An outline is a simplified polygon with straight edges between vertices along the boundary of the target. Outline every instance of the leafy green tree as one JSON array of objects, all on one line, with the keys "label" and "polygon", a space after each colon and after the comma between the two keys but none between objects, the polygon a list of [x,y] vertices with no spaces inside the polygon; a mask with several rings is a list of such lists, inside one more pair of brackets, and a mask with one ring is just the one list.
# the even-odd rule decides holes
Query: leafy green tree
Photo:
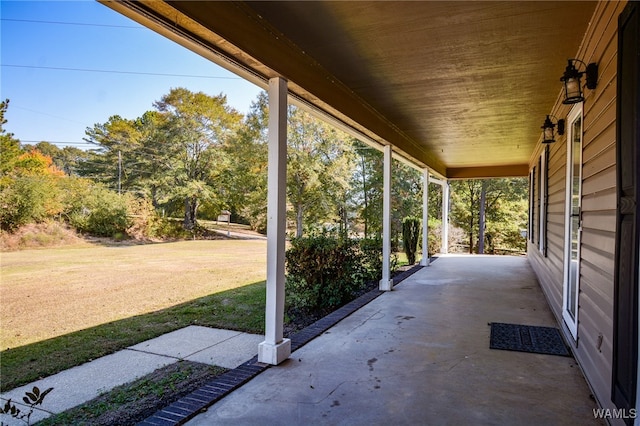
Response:
[{"label": "leafy green tree", "polygon": [[382,231],[382,223],[381,219],[382,205],[383,175],[382,176],[383,158],[382,153],[375,149],[359,141],[354,141],[354,147],[357,155],[355,167],[351,185],[352,189],[351,196],[354,205],[359,207],[356,212],[363,226],[363,234],[365,238],[380,235]]},{"label": "leafy green tree", "polygon": [[9,99],[0,102],[0,172],[2,175],[3,179],[13,170],[16,160],[23,152],[20,147],[20,141],[14,138],[13,133],[7,132],[4,126],[7,122],[5,115],[9,106]]},{"label": "leafy green tree", "polygon": [[213,97],[200,92],[193,93],[183,88],[175,88],[155,103],[155,107],[166,116],[165,130],[166,140],[174,156],[175,168],[172,177],[175,190],[171,196],[182,200],[184,204],[184,229],[192,229],[196,224],[198,207],[201,202],[224,204],[216,190],[217,181],[222,182],[221,173],[224,169],[225,160],[223,146],[234,134],[240,124],[242,116],[228,105],[223,94]]},{"label": "leafy green tree", "polygon": [[173,157],[179,154],[179,148],[168,143],[168,132],[167,117],[159,112],[155,111],[148,111],[135,121],[139,132],[138,143],[134,153],[121,159],[121,164],[125,174],[132,182],[130,190],[141,196],[149,198],[154,208],[159,209],[169,200],[174,192],[175,176],[179,166]]},{"label": "leafy green tree", "polygon": [[13,168],[4,175],[0,187],[0,224],[2,229],[12,231],[23,225],[33,222],[41,222],[60,213],[63,210],[56,181],[64,174],[55,167],[50,157],[44,155],[35,149],[30,151],[23,153],[13,160]]},{"label": "leafy green tree", "polygon": [[399,243],[402,239],[403,219],[408,216],[418,217],[422,217],[422,174],[415,169],[410,167],[405,164],[395,161],[393,165],[391,192],[391,226],[392,246],[395,252],[399,250]]},{"label": "leafy green tree", "polygon": [[[358,142],[355,149],[357,153],[356,167],[352,181],[353,187],[359,189],[352,194],[356,204],[362,206],[358,212],[363,228],[365,238],[380,235],[382,231],[383,173],[383,153]],[[404,217],[411,216],[422,217],[422,173],[398,161],[393,161],[392,166],[391,199],[391,232],[393,249],[397,251],[402,232],[402,222]],[[430,192],[430,212],[438,212],[438,192]]]},{"label": "leafy green tree", "polygon": [[227,159],[225,169],[221,176],[221,180],[226,193],[225,199],[236,220],[248,222],[254,230],[266,231],[267,197],[268,117],[268,97],[266,92],[261,92],[251,106],[250,110],[236,134],[227,141],[223,148]]},{"label": "leafy green tree", "polygon": [[202,203],[208,204],[211,210],[218,211],[225,202],[222,174],[225,168],[226,158],[223,147],[235,134],[240,124],[242,116],[227,105],[225,95],[210,96],[201,92],[195,93],[183,88],[175,88],[154,104],[157,111],[148,111],[142,117],[132,120],[115,115],[106,122],[87,129],[87,141],[98,145],[87,161],[81,162],[80,173],[121,192],[130,192],[150,198],[154,207],[183,205],[185,230],[196,227],[198,209]]},{"label": "leafy green tree", "polygon": [[89,158],[80,165],[79,175],[90,177],[94,180],[104,184],[108,187],[118,191],[134,189],[137,177],[131,168],[125,163],[135,163],[139,154],[138,150],[141,145],[142,131],[139,120],[130,120],[117,115],[110,117],[106,123],[98,123],[91,128],[87,128],[85,140],[98,146],[90,152]]},{"label": "leafy green tree", "polygon": [[349,184],[353,171],[354,153],[348,136],[298,108],[290,107],[288,116],[287,190],[289,203],[293,206],[296,226],[296,238],[303,235],[305,222],[309,227],[320,227],[328,223],[340,223],[340,210],[345,208],[346,196],[349,189]]},{"label": "leafy green tree", "polygon": [[[312,229],[335,223],[345,233],[347,225],[350,182],[354,158],[351,138],[305,112],[293,106],[288,110],[288,156],[287,187],[288,201],[293,210],[297,236],[303,235],[305,229]],[[227,167],[222,179],[231,211],[248,221],[254,229],[264,230],[266,225],[268,133],[268,95],[263,91],[258,97],[237,133],[224,146]]]},{"label": "leafy green tree", "polygon": [[522,223],[522,213],[526,214],[527,184],[526,179],[518,178],[516,179],[497,179],[481,180],[460,180],[451,182],[451,198],[452,202],[451,215],[451,222],[465,231],[469,247],[469,253],[477,252],[478,243],[477,239],[480,234],[480,213],[481,199],[485,200],[484,208],[486,221],[486,228],[490,232],[485,232],[484,245],[490,249],[496,246],[497,241],[516,245],[504,248],[513,248],[518,247],[514,229],[507,231],[508,227],[518,226],[518,235],[520,227],[526,227],[526,220]]},{"label": "leafy green tree", "polygon": [[24,151],[20,146],[20,142],[4,129],[4,125],[8,122],[5,117],[9,104],[8,99],[0,103],[0,173],[0,229],[12,231],[23,225],[32,222],[40,222],[58,214],[62,211],[57,182],[63,174],[53,163],[52,159],[34,148]]},{"label": "leafy green tree", "polygon": [[60,148],[55,145],[45,141],[35,144],[36,149],[43,154],[50,157],[56,167],[64,172],[67,176],[77,175],[77,170],[80,163],[84,161],[88,160],[90,154],[86,151],[73,147],[67,146]]}]

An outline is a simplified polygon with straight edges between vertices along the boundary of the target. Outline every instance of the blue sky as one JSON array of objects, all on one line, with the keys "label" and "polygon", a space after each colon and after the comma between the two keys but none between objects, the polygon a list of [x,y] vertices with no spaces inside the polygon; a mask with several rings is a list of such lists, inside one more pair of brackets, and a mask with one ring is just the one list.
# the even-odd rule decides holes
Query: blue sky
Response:
[{"label": "blue sky", "polygon": [[[0,99],[11,99],[5,128],[23,142],[32,144],[43,141],[83,148],[90,147],[81,144],[87,127],[106,122],[112,114],[133,119],[154,108],[152,104],[173,87],[185,87],[192,91],[202,91],[211,95],[226,94],[228,104],[245,114],[259,92],[259,88],[201,57],[94,1],[2,1],[0,3]],[[144,75],[120,73],[59,70],[49,68],[63,68],[199,76],[208,76],[214,78]]]}]

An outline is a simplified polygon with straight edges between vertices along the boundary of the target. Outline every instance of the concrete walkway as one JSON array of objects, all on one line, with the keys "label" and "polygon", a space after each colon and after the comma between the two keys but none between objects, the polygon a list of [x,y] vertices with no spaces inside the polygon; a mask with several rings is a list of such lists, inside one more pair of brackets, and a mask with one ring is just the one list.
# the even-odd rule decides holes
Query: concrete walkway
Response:
[{"label": "concrete walkway", "polygon": [[345,425],[413,425],[418,424],[441,425],[481,424],[486,425],[590,425],[603,424],[594,418],[593,411],[596,406],[574,358],[489,349],[490,322],[498,322],[557,327],[526,258],[477,256],[444,256],[407,279],[393,291],[382,295],[297,351],[280,366],[267,369],[190,421],[188,425],[256,425],[306,425],[310,424]]},{"label": "concrete walkway", "polygon": [[[198,326],[190,326],[144,342],[120,351],[59,373],[0,395],[2,405],[8,399],[17,404],[21,403],[25,392],[36,386],[42,391],[53,386],[53,391],[46,396],[42,405],[35,409],[31,417],[32,424],[54,414],[59,413],[88,401],[117,386],[125,384],[151,373],[155,370],[181,360],[185,360],[220,366],[232,369],[253,357],[257,352],[258,344],[264,340],[264,336]],[[24,425],[25,423],[6,415],[0,415],[0,420],[6,425]]]}]

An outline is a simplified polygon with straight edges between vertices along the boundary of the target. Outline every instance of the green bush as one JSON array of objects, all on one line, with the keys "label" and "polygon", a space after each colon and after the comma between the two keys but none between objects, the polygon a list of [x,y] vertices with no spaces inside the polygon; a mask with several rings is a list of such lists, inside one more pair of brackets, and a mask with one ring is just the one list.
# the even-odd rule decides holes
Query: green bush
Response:
[{"label": "green bush", "polygon": [[14,179],[6,179],[0,189],[0,226],[2,230],[13,231],[23,225],[34,222],[38,223],[43,221],[52,215],[58,213],[60,206],[57,194],[57,188],[53,180],[47,176],[22,176]]},{"label": "green bush", "polygon": [[402,229],[404,250],[407,256],[409,265],[415,264],[418,244],[418,240],[420,236],[420,219],[413,217],[404,217],[402,224]]},{"label": "green bush", "polygon": [[[380,238],[356,240],[326,234],[292,239],[290,248],[286,253],[286,266],[287,270],[286,289],[287,314],[290,318],[303,317],[319,317],[350,301],[367,288],[369,283],[380,279],[382,268],[382,242]],[[391,270],[396,268],[396,258],[392,255]]]},{"label": "green bush", "polygon": [[133,199],[128,195],[122,195],[101,186],[95,184],[88,192],[84,191],[75,192],[73,196],[67,212],[67,216],[70,223],[74,228],[81,232],[97,236],[105,236],[110,237],[120,235],[124,235],[131,224],[129,216],[129,205],[133,203]]},{"label": "green bush", "polygon": [[367,275],[364,264],[364,258],[357,241],[324,235],[292,239],[290,248],[286,253],[287,277],[287,301],[289,308],[303,314],[323,315],[353,299],[355,293],[363,287]]},{"label": "green bush", "polygon": [[[382,275],[382,240],[378,235],[378,237],[359,240],[359,247],[362,258],[364,273],[364,277],[365,281],[380,280]],[[392,269],[395,269],[394,261],[396,256],[392,256]]]},{"label": "green bush", "polygon": [[436,253],[440,252],[442,245],[442,221],[439,219],[429,218],[428,225],[428,255],[430,256]]}]

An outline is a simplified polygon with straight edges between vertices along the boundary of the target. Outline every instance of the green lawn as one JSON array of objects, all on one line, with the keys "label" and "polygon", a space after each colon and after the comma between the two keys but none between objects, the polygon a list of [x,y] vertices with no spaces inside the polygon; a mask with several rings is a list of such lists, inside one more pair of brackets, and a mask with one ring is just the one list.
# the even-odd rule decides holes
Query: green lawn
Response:
[{"label": "green lawn", "polygon": [[104,324],[24,346],[0,352],[0,372],[2,392],[83,363],[166,333],[192,324],[243,331],[258,334],[264,333],[265,282],[263,281],[218,293],[154,312]]},{"label": "green lawn", "polygon": [[266,243],[262,241],[215,240],[127,246],[98,246],[85,244],[73,247],[2,253],[2,279],[0,285],[0,321],[2,325],[2,348],[11,348],[0,352],[1,391],[7,390],[182,327],[193,324],[259,333],[264,333],[265,275]]},{"label": "green lawn", "polygon": [[28,344],[106,323],[151,312],[211,294],[263,280],[266,276],[266,241],[252,240],[215,240],[211,241],[185,241],[157,244],[135,245],[112,245],[84,244],[55,248],[1,253],[2,268],[0,286],[0,325],[0,349],[4,350]]}]

